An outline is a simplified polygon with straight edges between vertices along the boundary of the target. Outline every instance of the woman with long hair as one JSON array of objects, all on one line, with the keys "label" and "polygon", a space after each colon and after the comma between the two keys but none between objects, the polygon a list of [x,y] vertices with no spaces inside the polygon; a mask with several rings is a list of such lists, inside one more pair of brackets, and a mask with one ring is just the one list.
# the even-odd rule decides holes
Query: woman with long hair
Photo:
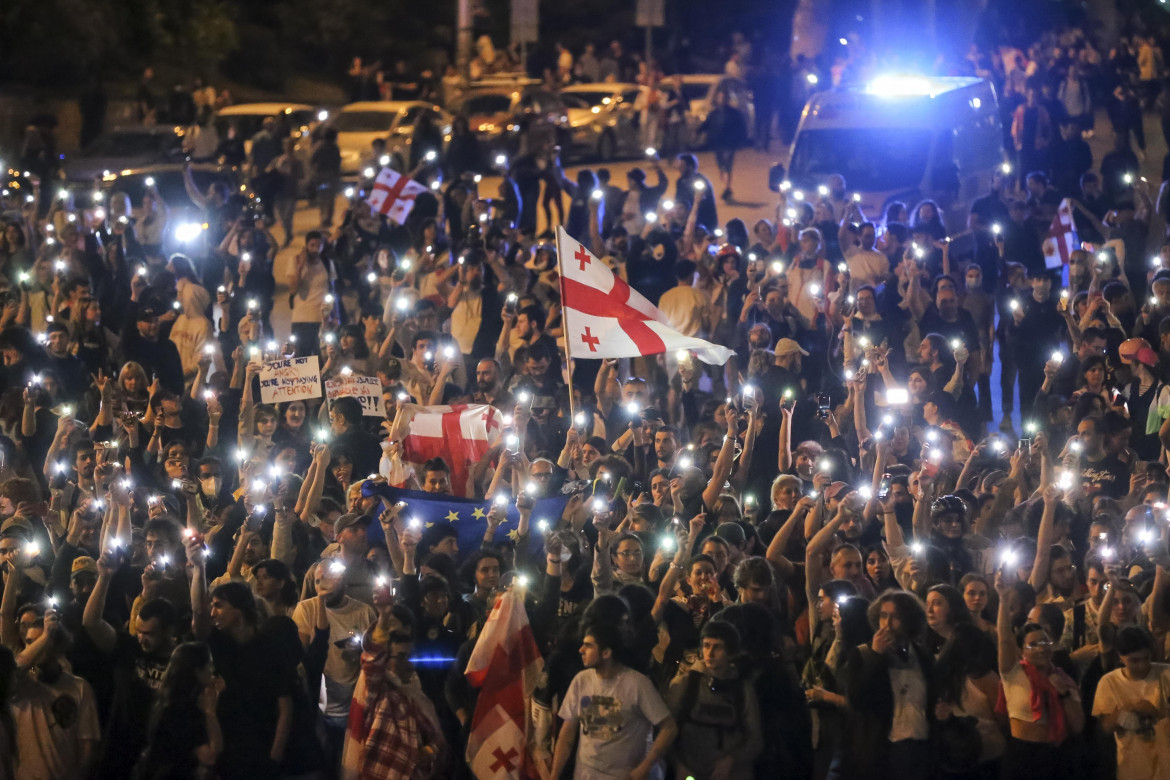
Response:
[{"label": "woman with long hair", "polygon": [[868,547],[865,553],[865,572],[867,577],[873,585],[875,593],[881,593],[886,590],[900,588],[894,576],[888,553],[881,544]]},{"label": "woman with long hair", "polygon": [[[999,763],[1005,748],[1005,740],[994,714],[1000,686],[997,670],[996,648],[992,637],[972,623],[965,623],[956,626],[938,658],[935,670],[935,683],[940,697],[934,709],[938,724],[935,740],[942,771],[946,777],[955,779],[990,780],[999,776]],[[965,751],[950,738],[969,726],[949,721],[974,718],[980,752]]]},{"label": "woman with long hair", "polygon": [[937,658],[945,644],[953,635],[958,626],[972,623],[970,616],[959,590],[948,584],[939,584],[928,589],[925,600],[927,628],[926,645]]},{"label": "woman with long hair", "polygon": [[959,584],[959,591],[974,624],[983,631],[994,637],[996,633],[995,624],[987,618],[986,610],[989,602],[990,586],[985,576],[974,572],[969,572],[962,577]]},{"label": "woman with long hair", "polygon": [[1002,683],[1002,699],[997,704],[997,713],[1009,717],[1011,738],[1004,755],[1002,777],[1006,780],[1033,780],[1040,777],[1064,777],[1072,774],[1067,752],[1061,749],[1069,738],[1081,732],[1085,719],[1078,686],[1075,681],[1053,664],[1054,639],[1041,624],[1027,622],[1017,634],[1012,627],[1012,610],[1015,599],[1014,573],[1001,571],[996,574],[995,587],[1000,599],[997,622],[999,672]]},{"label": "woman with long hair", "polygon": [[215,675],[210,649],[205,643],[188,642],[180,645],[174,650],[156,699],[148,736],[148,744],[135,769],[136,780],[177,780],[200,777],[215,765],[223,746],[223,737],[217,715],[218,696],[223,689],[223,681]]}]

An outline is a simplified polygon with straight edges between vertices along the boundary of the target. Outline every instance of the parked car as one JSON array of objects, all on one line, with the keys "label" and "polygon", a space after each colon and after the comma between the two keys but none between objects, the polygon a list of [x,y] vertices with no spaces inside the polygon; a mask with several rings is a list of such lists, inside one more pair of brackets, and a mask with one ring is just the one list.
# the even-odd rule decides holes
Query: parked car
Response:
[{"label": "parked car", "polygon": [[244,139],[245,151],[250,152],[251,138],[262,129],[264,119],[274,117],[285,124],[290,135],[297,139],[298,147],[302,145],[308,150],[310,125],[318,121],[318,109],[310,105],[298,103],[250,103],[227,106],[215,113],[216,119],[223,119],[231,122],[236,126],[239,138]]},{"label": "parked car", "polygon": [[640,109],[635,107],[642,87],[631,83],[596,83],[592,84],[575,84],[564,88],[560,95],[566,106],[571,138],[569,157],[594,157],[606,161],[621,157],[633,157],[643,153]]},{"label": "parked car", "polygon": [[[688,138],[691,146],[700,147],[706,143],[699,132],[699,128],[714,105],[716,92],[726,91],[730,98],[730,105],[743,112],[749,140],[754,137],[755,121],[754,98],[750,89],[745,81],[723,74],[690,74],[680,76],[682,83],[682,96],[687,105],[686,121]],[[675,77],[665,77],[664,82],[673,84]]]},{"label": "parked car", "polygon": [[502,85],[469,90],[453,108],[453,113],[467,116],[472,131],[476,133],[489,159],[501,154],[512,156],[518,151],[521,127],[528,127],[530,133],[545,134],[547,143],[560,145],[566,152],[570,147],[569,121],[566,104],[559,95],[537,86],[529,85]]},{"label": "parked car", "polygon": [[264,118],[275,117],[294,140],[294,152],[304,167],[306,175],[301,184],[301,197],[309,197],[309,176],[312,147],[312,130],[328,117],[328,113],[313,106],[301,103],[249,103],[224,107],[216,115],[216,120],[224,119],[236,125],[239,138],[243,139],[245,152],[250,154],[252,137],[262,129]]},{"label": "parked car", "polygon": [[163,126],[118,128],[102,134],[84,149],[75,154],[65,156],[62,166],[63,178],[73,181],[92,181],[101,177],[104,173],[153,164],[181,161],[185,158],[182,145],[185,128],[171,125]]},{"label": "parked car", "polygon": [[422,112],[431,112],[433,120],[447,138],[450,133],[451,115],[437,105],[422,101],[369,101],[349,104],[342,108],[333,120],[332,126],[338,131],[338,142],[341,152],[341,165],[343,177],[353,178],[363,173],[362,168],[370,162],[369,156],[372,142],[379,137],[386,140],[389,162],[396,170],[405,171],[407,164],[414,122]]}]

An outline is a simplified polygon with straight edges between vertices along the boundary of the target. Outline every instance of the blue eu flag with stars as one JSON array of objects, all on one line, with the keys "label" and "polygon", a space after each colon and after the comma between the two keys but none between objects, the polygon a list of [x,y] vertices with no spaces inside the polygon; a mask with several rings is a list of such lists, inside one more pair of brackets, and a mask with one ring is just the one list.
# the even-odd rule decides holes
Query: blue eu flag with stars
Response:
[{"label": "blue eu flag with stars", "polygon": [[[407,505],[400,516],[408,520],[418,519],[423,525],[423,540],[429,538],[428,530],[443,525],[449,525],[456,529],[460,554],[465,558],[481,547],[487,527],[487,515],[492,508],[492,502],[485,499],[467,499],[454,496],[395,488],[382,483],[363,485],[363,494],[384,497],[389,507],[401,500]],[[544,537],[538,530],[540,521],[546,521],[549,528],[555,528],[569,499],[562,494],[547,498],[537,499],[530,520],[529,549],[518,551],[521,557],[533,557],[537,560],[542,560]],[[505,521],[497,528],[494,541],[498,546],[509,542],[515,545],[519,538],[518,526],[519,514],[514,500],[509,498]],[[367,536],[370,545],[381,545],[385,543],[382,527],[376,519],[369,525]]]}]

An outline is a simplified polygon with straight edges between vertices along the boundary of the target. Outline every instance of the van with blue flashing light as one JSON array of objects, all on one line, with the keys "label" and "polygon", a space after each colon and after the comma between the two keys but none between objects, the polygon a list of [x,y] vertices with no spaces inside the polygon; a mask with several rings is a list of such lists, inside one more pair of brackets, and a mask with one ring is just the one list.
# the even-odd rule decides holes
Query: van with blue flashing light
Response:
[{"label": "van with blue flashing light", "polygon": [[965,77],[884,76],[864,85],[813,94],[804,108],[791,150],[788,178],[794,190],[814,191],[834,173],[844,176],[849,193],[858,193],[863,211],[872,221],[880,218],[889,202],[901,201],[911,209],[924,198],[936,201],[942,210],[948,234],[954,237],[967,231],[967,219],[972,203],[990,190],[993,173],[1005,164],[1004,141],[994,88],[987,80]]}]

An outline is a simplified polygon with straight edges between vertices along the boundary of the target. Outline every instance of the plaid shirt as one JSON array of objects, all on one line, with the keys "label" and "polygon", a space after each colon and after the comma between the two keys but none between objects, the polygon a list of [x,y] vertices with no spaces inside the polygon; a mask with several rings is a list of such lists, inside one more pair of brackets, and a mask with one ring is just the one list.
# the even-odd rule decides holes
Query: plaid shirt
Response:
[{"label": "plaid shirt", "polygon": [[372,643],[372,633],[367,633],[362,660],[362,676],[351,710],[346,741],[356,741],[361,747],[359,756],[347,755],[347,762],[360,780],[422,780],[437,776],[445,746],[436,720],[421,707],[415,696],[424,696],[416,685],[403,684],[387,671],[387,646]]}]

